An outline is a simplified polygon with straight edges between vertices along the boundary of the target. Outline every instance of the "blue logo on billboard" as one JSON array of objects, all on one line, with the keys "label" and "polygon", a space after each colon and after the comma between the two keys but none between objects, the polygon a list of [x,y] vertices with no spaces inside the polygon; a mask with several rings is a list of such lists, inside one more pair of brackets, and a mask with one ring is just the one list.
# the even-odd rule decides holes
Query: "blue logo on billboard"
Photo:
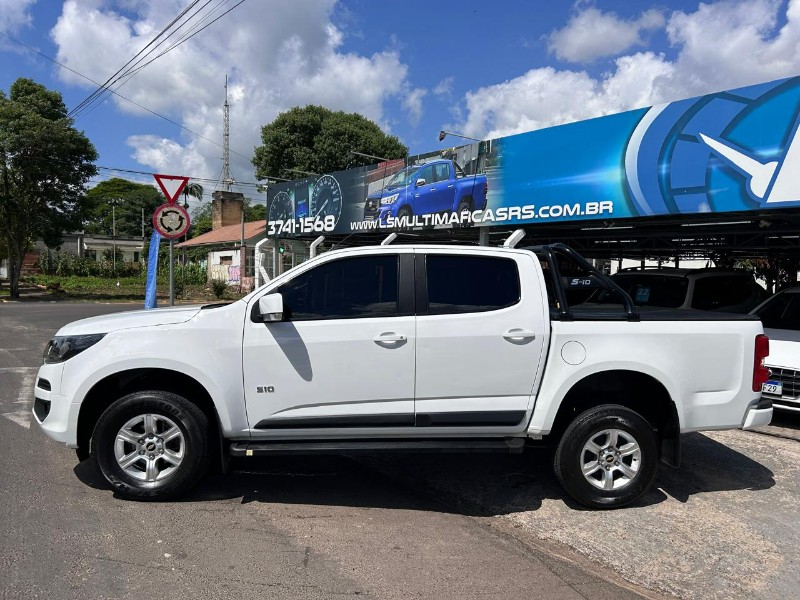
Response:
[{"label": "blue logo on billboard", "polygon": [[800,141],[797,128],[800,103],[800,82],[794,78],[652,107],[644,114],[631,135],[625,153],[625,169],[628,197],[639,215],[674,214],[750,210],[761,206],[773,208],[788,203],[800,202]]}]

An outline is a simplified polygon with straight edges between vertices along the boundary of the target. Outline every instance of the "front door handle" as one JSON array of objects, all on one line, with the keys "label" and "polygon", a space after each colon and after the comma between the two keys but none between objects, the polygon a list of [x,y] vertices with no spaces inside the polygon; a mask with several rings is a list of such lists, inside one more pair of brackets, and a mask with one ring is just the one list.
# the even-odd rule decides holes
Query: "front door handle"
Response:
[{"label": "front door handle", "polygon": [[504,338],[511,341],[519,341],[529,339],[535,339],[536,333],[531,331],[527,331],[520,329],[511,329],[503,334]]},{"label": "front door handle", "polygon": [[392,332],[386,332],[380,334],[373,338],[374,342],[381,344],[383,343],[394,344],[405,342],[407,340],[406,336]]}]

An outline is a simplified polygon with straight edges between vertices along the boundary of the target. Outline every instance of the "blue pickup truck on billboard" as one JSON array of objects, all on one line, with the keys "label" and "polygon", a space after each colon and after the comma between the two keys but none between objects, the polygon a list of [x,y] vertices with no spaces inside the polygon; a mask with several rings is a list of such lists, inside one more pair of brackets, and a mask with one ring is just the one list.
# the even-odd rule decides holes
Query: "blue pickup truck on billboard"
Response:
[{"label": "blue pickup truck on billboard", "polygon": [[293,221],[270,221],[268,233],[282,235],[326,232],[337,233],[365,232],[399,227],[516,225],[559,221],[614,220],[633,217],[750,211],[800,206],[800,77],[794,77],[447,149],[398,162],[392,161],[321,176],[313,188],[341,190],[335,201],[313,203],[305,219],[296,214]]},{"label": "blue pickup truck on billboard", "polygon": [[364,213],[364,221],[376,220],[383,224],[387,224],[390,218],[409,220],[415,215],[423,215],[441,213],[458,213],[482,210],[486,207],[488,187],[486,174],[467,175],[457,163],[451,160],[436,160],[419,165],[405,167],[392,176],[382,189],[369,195],[365,204]]}]

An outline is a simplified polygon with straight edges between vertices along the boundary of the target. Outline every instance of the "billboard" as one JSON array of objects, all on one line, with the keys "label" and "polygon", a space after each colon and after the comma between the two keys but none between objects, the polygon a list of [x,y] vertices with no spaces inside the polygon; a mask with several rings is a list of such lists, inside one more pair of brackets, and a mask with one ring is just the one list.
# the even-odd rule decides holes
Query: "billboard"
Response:
[{"label": "billboard", "polygon": [[441,228],[530,224],[546,222],[743,211],[800,206],[800,140],[797,136],[800,108],[800,76],[471,144],[416,156],[270,186],[268,192],[268,234],[283,236],[390,231],[400,228]]}]

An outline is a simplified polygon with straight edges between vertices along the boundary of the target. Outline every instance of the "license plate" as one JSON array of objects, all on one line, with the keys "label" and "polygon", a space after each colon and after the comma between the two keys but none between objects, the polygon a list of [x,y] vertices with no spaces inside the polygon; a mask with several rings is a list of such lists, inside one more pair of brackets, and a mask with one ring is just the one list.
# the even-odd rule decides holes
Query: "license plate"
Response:
[{"label": "license plate", "polygon": [[762,386],[762,392],[767,394],[776,395],[782,395],[782,383],[777,381],[766,381]]}]

